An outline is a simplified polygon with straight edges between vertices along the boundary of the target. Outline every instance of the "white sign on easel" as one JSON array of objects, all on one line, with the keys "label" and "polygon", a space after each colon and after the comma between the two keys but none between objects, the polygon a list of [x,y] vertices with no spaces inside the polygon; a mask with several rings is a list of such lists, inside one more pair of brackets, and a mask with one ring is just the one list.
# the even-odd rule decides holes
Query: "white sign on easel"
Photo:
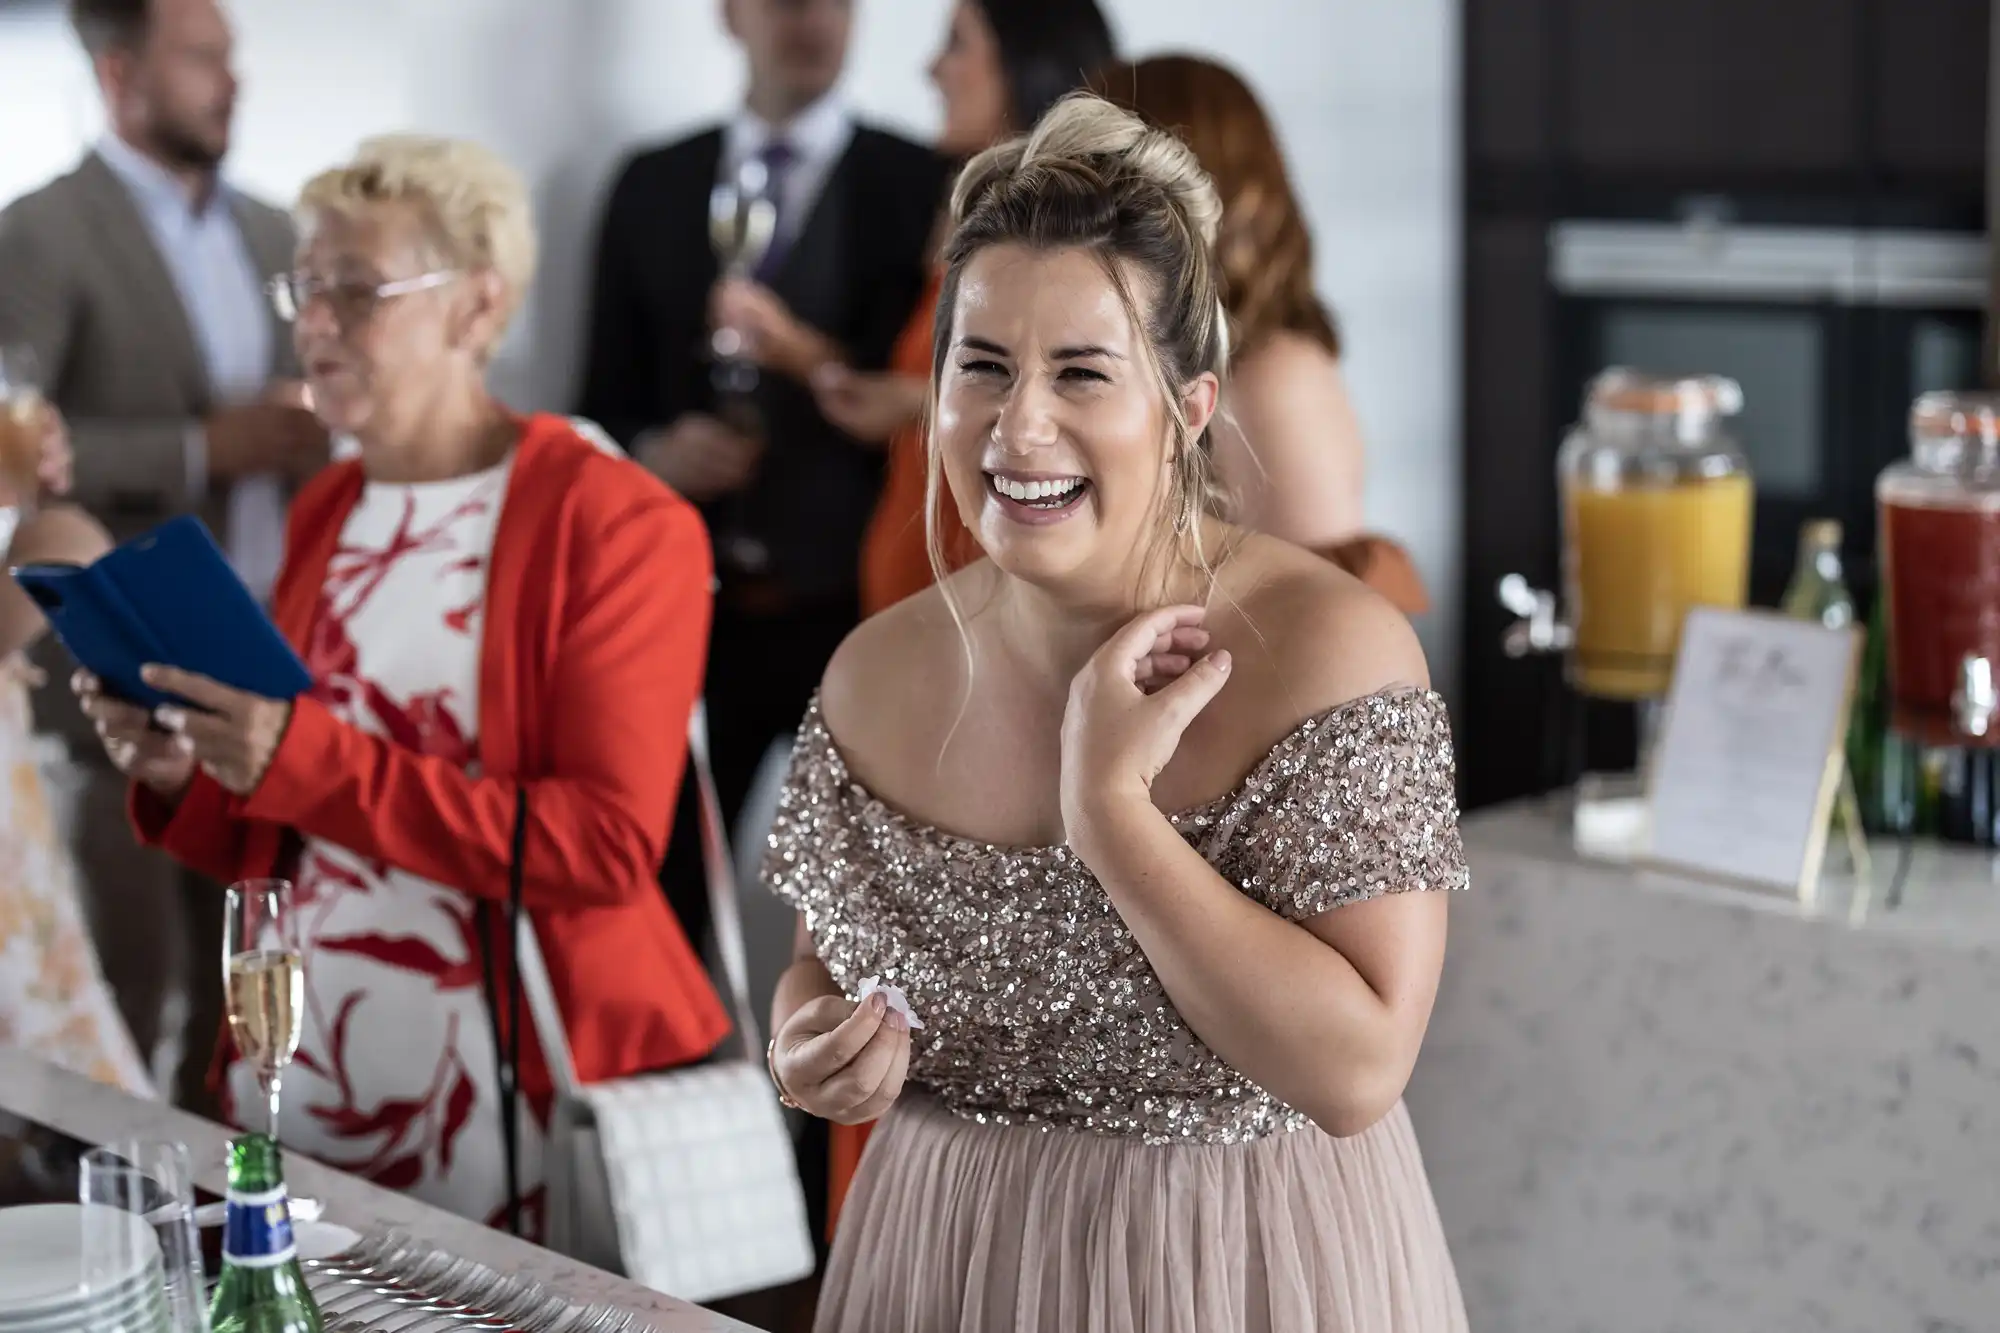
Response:
[{"label": "white sign on easel", "polygon": [[1653,758],[1651,859],[1671,867],[1810,897],[1818,878],[1831,813],[1844,769],[1844,744],[1859,638],[1853,629],[1832,629],[1770,613],[1700,608],[1686,618],[1666,716]]}]

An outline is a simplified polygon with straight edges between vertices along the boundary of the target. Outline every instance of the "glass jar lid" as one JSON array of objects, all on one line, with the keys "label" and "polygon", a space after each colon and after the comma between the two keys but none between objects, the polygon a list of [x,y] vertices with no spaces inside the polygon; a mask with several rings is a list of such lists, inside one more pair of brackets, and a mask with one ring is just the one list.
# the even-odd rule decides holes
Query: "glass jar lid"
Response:
[{"label": "glass jar lid", "polygon": [[1627,367],[1612,367],[1595,376],[1585,390],[1584,419],[1591,429],[1691,444],[1704,442],[1717,428],[1718,419],[1734,416],[1742,410],[1743,396],[1737,381],[1718,375],[1679,376],[1654,373]]},{"label": "glass jar lid", "polygon": [[1719,375],[1667,376],[1626,367],[1611,367],[1593,378],[1586,390],[1585,407],[1639,415],[1679,417],[1692,414],[1705,417],[1734,416],[1742,410],[1742,390],[1735,381]]},{"label": "glass jar lid", "polygon": [[2000,469],[2000,393],[1939,391],[1923,394],[1913,402],[1909,416],[1909,433],[1914,461],[1928,472],[1989,476]]}]

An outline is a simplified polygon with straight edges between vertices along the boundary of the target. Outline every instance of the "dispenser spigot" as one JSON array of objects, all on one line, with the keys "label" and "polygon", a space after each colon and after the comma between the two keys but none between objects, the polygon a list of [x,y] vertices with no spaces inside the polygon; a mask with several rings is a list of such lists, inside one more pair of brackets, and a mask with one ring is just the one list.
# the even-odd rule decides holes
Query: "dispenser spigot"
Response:
[{"label": "dispenser spigot", "polygon": [[1552,591],[1534,588],[1521,574],[1510,574],[1499,580],[1498,595],[1501,605],[1520,618],[1503,633],[1503,650],[1511,658],[1567,652],[1574,644],[1574,628],[1558,618],[1558,599]]},{"label": "dispenser spigot", "polygon": [[2000,713],[2000,690],[1996,690],[1993,663],[1988,658],[1974,654],[1968,654],[1960,661],[1959,680],[1951,701],[1955,725],[1963,735],[1984,738],[1992,727],[1996,713]]}]

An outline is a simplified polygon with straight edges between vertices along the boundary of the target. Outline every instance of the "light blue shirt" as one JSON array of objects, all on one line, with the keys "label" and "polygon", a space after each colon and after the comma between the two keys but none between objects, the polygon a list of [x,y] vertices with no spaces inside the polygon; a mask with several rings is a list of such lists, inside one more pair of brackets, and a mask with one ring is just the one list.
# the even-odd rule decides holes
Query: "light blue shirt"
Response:
[{"label": "light blue shirt", "polygon": [[114,135],[106,135],[96,151],[129,191],[175,284],[201,352],[212,392],[222,402],[253,398],[265,389],[272,363],[272,329],[261,279],[232,209],[229,188],[219,182],[197,212],[179,180]]},{"label": "light blue shirt", "polygon": [[[261,278],[232,208],[231,190],[219,180],[198,209],[182,184],[163,167],[110,133],[97,145],[97,152],[130,194],[173,281],[203,361],[212,396],[219,404],[256,399],[267,387],[272,366],[272,324]],[[234,565],[254,594],[267,597],[281,559],[285,505],[282,488],[275,477],[257,476],[239,480],[229,496],[229,532],[222,535]],[[207,485],[205,438],[197,428],[188,437],[189,493],[198,495]]]}]

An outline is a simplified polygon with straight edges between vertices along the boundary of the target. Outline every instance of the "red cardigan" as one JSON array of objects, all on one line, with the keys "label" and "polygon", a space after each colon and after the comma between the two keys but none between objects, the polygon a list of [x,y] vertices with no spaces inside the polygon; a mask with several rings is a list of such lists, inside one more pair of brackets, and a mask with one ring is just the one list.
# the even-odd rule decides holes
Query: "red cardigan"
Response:
[{"label": "red cardigan", "polygon": [[[312,697],[301,696],[270,767],[251,797],[238,798],[201,773],[172,811],[146,788],[134,787],[130,812],[141,839],[221,882],[282,872],[291,829],[488,900],[505,901],[517,785],[527,782],[530,814],[524,861],[524,899],[539,936],[581,1078],[587,1082],[686,1063],[711,1052],[730,1028],[722,1005],[657,881],[686,755],[687,721],[701,686],[711,611],[711,555],[699,513],[635,464],[589,444],[560,417],[540,415],[526,420],[490,556],[481,648],[477,769],[469,772],[349,726]],[[358,461],[328,467],[294,499],[273,611],[278,626],[307,657],[329,561],[364,482]],[[531,1027],[523,1032],[522,1087],[539,1101],[548,1094],[549,1078]]]}]

